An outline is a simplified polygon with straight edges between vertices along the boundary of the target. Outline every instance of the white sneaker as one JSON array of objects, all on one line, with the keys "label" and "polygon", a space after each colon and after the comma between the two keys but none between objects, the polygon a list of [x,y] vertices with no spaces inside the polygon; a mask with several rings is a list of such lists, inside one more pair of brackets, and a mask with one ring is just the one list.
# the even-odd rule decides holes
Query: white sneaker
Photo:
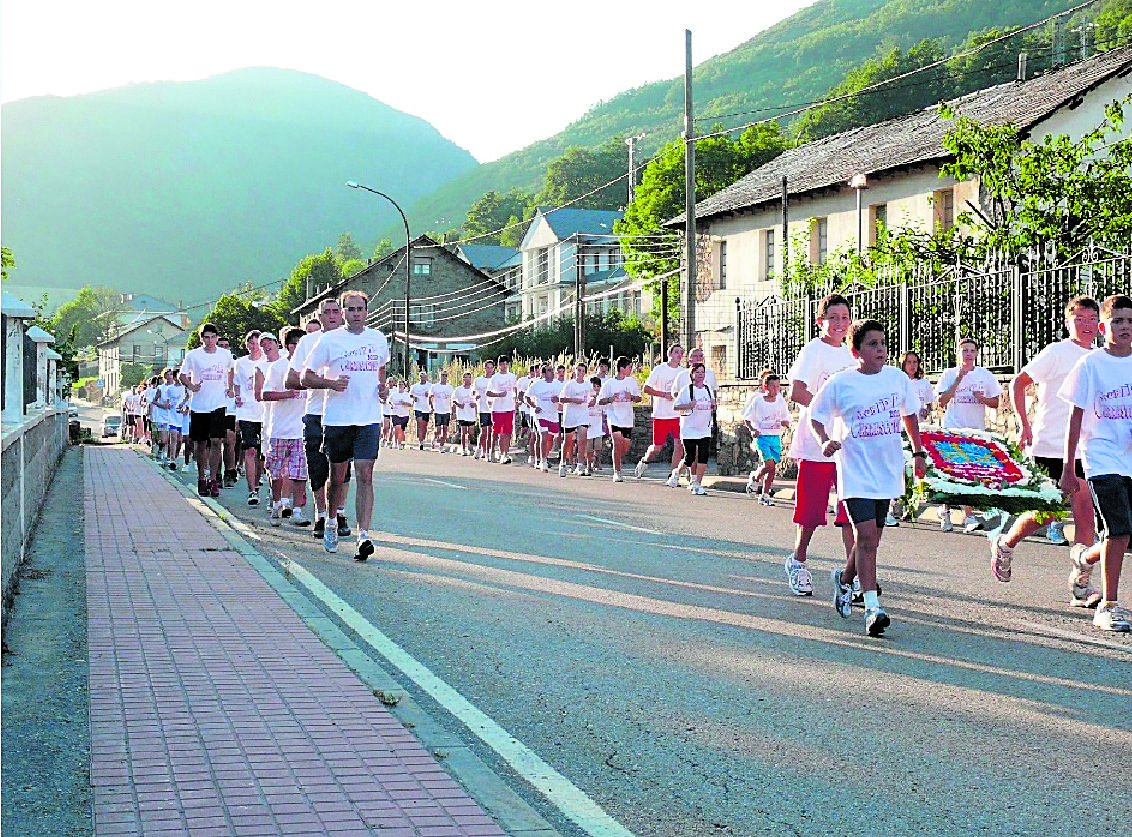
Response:
[{"label": "white sneaker", "polygon": [[1070,556],[1073,566],[1068,578],[1068,587],[1071,594],[1070,606],[1087,608],[1096,607],[1101,600],[1101,593],[1091,582],[1091,575],[1093,568],[1098,564],[1089,564],[1083,558],[1089,547],[1083,544],[1074,544],[1070,550]]},{"label": "white sneaker", "polygon": [[549,466],[548,462],[544,460],[541,464],[540,469],[543,473],[549,473]]},{"label": "white sneaker", "polygon": [[792,556],[786,559],[785,566],[788,578],[788,584],[792,593],[797,596],[809,596],[813,595],[812,580],[810,574],[803,562],[799,562]]},{"label": "white sneaker", "polygon": [[504,464],[504,465],[512,463],[512,458],[508,455],[503,455],[500,460],[500,464]]},{"label": "white sneaker", "polygon": [[1129,632],[1132,626],[1129,621],[1128,613],[1115,602],[1101,602],[1097,607],[1093,620],[1093,626],[1103,631],[1118,632]]},{"label": "white sneaker", "polygon": [[900,524],[898,519],[890,512],[886,515],[885,526],[888,527],[898,527]]},{"label": "white sneaker", "polygon": [[679,474],[677,471],[673,471],[670,476],[666,481],[666,486],[672,488],[677,488],[679,484]]},{"label": "white sneaker", "polygon": [[1061,520],[1050,521],[1047,532],[1047,538],[1050,543],[1056,545],[1066,545],[1068,541],[1064,534],[1064,525]]},{"label": "white sneaker", "polygon": [[700,483],[695,483],[693,491],[695,495],[706,495],[706,491]]},{"label": "white sneaker", "polygon": [[945,532],[949,532],[953,531],[953,525],[951,521],[949,508],[945,505],[939,507],[938,513],[941,531]]},{"label": "white sneaker", "polygon": [[994,577],[1000,582],[1006,583],[1011,580],[1011,565],[1014,549],[1007,545],[1004,535],[1000,534],[990,539],[991,570]]},{"label": "white sneaker", "polygon": [[310,525],[310,520],[306,517],[303,506],[294,509],[291,519],[291,523],[297,527],[304,527]]},{"label": "white sneaker", "polygon": [[965,517],[964,524],[964,532],[970,534],[980,529],[983,523],[979,518],[973,515],[969,515]]},{"label": "white sneaker", "polygon": [[614,473],[612,477],[612,481],[616,483],[622,482],[625,480],[622,476],[619,471]]},{"label": "white sneaker", "polygon": [[273,527],[279,527],[281,524],[281,504],[272,503],[270,513],[270,525]]},{"label": "white sneaker", "polygon": [[536,465],[536,459],[533,455],[529,455],[527,460],[527,464],[532,466],[532,467]]},{"label": "white sneaker", "polygon": [[769,494],[761,494],[759,498],[759,502],[761,505],[770,507],[774,506],[774,502]]},{"label": "white sneaker", "polygon": [[643,459],[638,461],[633,472],[637,480],[642,479],[647,469],[647,463]]},{"label": "white sneaker", "polygon": [[559,477],[566,477],[567,473],[565,464],[560,464],[558,469],[558,473]]},{"label": "white sneaker", "polygon": [[690,482],[687,487],[687,490],[691,493],[695,493],[696,486],[696,482]]},{"label": "white sneaker", "polygon": [[476,461],[477,460],[481,458],[481,451],[477,448],[474,453],[473,457]]},{"label": "white sneaker", "polygon": [[577,476],[581,476],[585,474],[585,468],[580,464],[578,464],[573,471],[573,475]]}]

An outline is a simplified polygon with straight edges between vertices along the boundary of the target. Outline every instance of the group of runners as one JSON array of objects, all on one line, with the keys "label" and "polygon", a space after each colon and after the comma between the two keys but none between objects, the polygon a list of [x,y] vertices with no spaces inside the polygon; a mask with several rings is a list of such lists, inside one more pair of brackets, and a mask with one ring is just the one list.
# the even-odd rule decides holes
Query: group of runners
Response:
[{"label": "group of runners", "polygon": [[[420,372],[417,381],[385,378],[390,346],[382,332],[365,327],[369,301],[363,292],[349,291],[338,300],[325,299],[307,327],[245,336],[246,353],[236,360],[212,324],[200,326],[201,346],[188,352],[179,371],[168,369],[125,400],[134,440],[148,432],[157,461],[175,469],[178,456],[197,461],[199,494],[216,497],[242,463],[250,505],[259,505],[262,480],[270,486],[269,516],[273,525],[311,526],[329,553],[351,534],[344,507],[350,478],[356,480],[356,561],[372,555],[373,470],[380,446],[403,448],[412,421],[416,447],[507,465],[525,452],[528,464],[548,474],[556,457],[558,476],[586,476],[601,472],[604,446],[609,439],[613,482],[623,482],[634,431],[634,404],[651,398],[650,445],[631,471],[639,480],[671,439],[666,485],[677,488],[685,471],[689,492],[702,495],[717,398],[715,375],[704,364],[702,349],[673,345],[641,386],[627,357],[589,365],[535,364],[517,376],[506,357],[485,361],[479,375],[465,371],[458,382]],[[957,345],[957,363],[930,386],[913,351],[890,367],[885,326],[873,319],[853,320],[848,298],[832,293],[818,304],[818,336],[805,345],[784,377],[768,370],[740,413],[755,440],[758,462],[746,489],[763,505],[773,505],[772,488],[782,453],[782,436],[793,426],[782,378],[799,413],[788,454],[799,464],[794,503],[795,545],[785,565],[789,590],[800,597],[814,594],[806,559],[814,531],[828,523],[830,493],[845,550],[845,565],[830,575],[834,607],[843,618],[863,604],[866,633],[881,636],[891,620],[880,604],[875,560],[884,528],[899,525],[906,469],[901,435],[909,437],[916,475],[924,474],[926,455],[919,436],[921,423],[936,415],[946,430],[985,429],[987,408],[997,408],[1002,389],[992,373],[976,364],[979,344],[966,337]],[[1132,525],[1132,301],[1120,294],[1100,303],[1082,296],[1071,300],[1064,313],[1068,337],[1044,349],[1010,383],[1021,426],[1020,442],[1070,498],[1075,540],[1070,549],[1069,603],[1096,609],[1093,624],[1104,631],[1129,631],[1129,616],[1116,599],[1121,565]],[[1024,514],[1012,522],[1002,513],[964,510],[963,530],[988,529],[993,576],[1009,583],[1015,548],[1044,524],[1054,544],[1067,540],[1058,515]],[[936,509],[942,531],[955,528],[951,508]],[[1026,409],[1027,390],[1034,385],[1037,401],[1032,421]],[[1091,579],[1096,564],[1102,565],[1099,589]],[[315,510],[306,514],[308,482]]]}]

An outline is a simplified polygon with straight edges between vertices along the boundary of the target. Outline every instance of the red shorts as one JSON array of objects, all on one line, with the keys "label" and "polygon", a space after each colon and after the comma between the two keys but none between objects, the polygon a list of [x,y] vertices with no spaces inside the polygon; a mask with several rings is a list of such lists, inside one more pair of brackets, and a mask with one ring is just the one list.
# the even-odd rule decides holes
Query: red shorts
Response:
[{"label": "red shorts", "polygon": [[680,444],[680,421],[678,417],[672,418],[652,418],[652,443],[656,446],[663,446],[666,442],[669,435],[674,437],[676,444]]},{"label": "red shorts", "polygon": [[[804,528],[815,528],[828,525],[827,508],[830,494],[836,485],[836,466],[834,462],[821,462],[801,460],[798,463],[798,473],[793,521]],[[835,525],[849,524],[849,519],[841,502],[837,502],[835,521]]]},{"label": "red shorts", "polygon": [[514,425],[514,411],[494,411],[492,414],[492,428],[494,433],[499,434],[512,434]]},{"label": "red shorts", "polygon": [[539,427],[552,434],[557,434],[560,430],[559,422],[539,418]]}]

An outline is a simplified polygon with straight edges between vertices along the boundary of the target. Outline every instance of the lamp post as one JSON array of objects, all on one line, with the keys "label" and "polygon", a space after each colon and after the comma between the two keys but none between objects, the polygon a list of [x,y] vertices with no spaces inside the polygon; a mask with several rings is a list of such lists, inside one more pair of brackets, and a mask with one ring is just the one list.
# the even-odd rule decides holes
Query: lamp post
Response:
[{"label": "lamp post", "polygon": [[854,175],[848,183],[856,192],[857,230],[857,255],[859,260],[863,254],[863,235],[862,212],[862,191],[868,187],[866,174],[860,173]]},{"label": "lamp post", "polygon": [[403,222],[406,240],[404,302],[405,307],[404,318],[404,341],[403,374],[409,376],[409,365],[410,339],[409,334],[411,263],[411,242],[409,226],[405,214],[395,200],[385,193],[354,181],[347,181],[345,185],[350,188],[365,190],[386,199],[399,213]]}]

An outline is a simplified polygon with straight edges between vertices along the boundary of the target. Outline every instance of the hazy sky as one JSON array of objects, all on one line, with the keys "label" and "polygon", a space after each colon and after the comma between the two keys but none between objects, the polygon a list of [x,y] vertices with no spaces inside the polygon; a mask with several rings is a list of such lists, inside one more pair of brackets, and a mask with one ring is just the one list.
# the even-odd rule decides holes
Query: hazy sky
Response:
[{"label": "hazy sky", "polygon": [[300,70],[335,80],[424,119],[481,161],[488,161],[559,131],[601,100],[646,82],[679,76],[684,68],[684,29],[692,29],[694,63],[729,50],[815,0],[783,0],[773,3],[745,0],[706,0],[697,3],[619,2],[540,3],[527,0],[396,2],[385,0],[318,0],[314,2],[219,0],[0,0],[0,100],[6,102],[43,94],[70,95],[146,81],[197,79],[248,66],[271,66]]}]

